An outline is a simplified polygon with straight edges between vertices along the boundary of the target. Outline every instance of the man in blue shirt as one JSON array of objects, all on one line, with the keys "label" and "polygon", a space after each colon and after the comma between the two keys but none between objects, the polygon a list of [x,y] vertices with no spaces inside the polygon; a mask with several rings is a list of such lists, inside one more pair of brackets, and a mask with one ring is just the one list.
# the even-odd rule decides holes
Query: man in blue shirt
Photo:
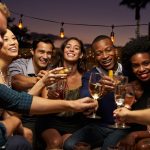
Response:
[{"label": "man in blue shirt", "polygon": [[99,146],[100,146],[102,150],[107,150],[108,147],[116,145],[116,144],[120,138],[127,134],[127,131],[125,130],[109,128],[109,124],[110,125],[114,124],[113,110],[116,108],[116,104],[115,104],[113,91],[114,89],[114,81],[108,75],[109,70],[113,70],[114,74],[117,75],[122,73],[122,68],[121,64],[116,60],[118,60],[117,55],[118,55],[117,50],[114,46],[113,43],[109,37],[105,35],[100,35],[94,39],[93,44],[92,42],[92,47],[94,51],[95,57],[98,63],[98,66],[93,68],[89,71],[84,74],[82,78],[82,86],[80,90],[80,96],[82,97],[91,96],[88,86],[90,75],[91,73],[95,72],[100,73],[103,77],[101,81],[103,85],[104,93],[101,99],[99,99],[99,107],[97,111],[97,115],[98,115],[102,118],[100,119],[90,119],[88,125],[74,133],[70,138],[68,138],[64,145],[64,149],[67,150],[72,150],[75,143],[80,141],[90,143],[92,148]]}]

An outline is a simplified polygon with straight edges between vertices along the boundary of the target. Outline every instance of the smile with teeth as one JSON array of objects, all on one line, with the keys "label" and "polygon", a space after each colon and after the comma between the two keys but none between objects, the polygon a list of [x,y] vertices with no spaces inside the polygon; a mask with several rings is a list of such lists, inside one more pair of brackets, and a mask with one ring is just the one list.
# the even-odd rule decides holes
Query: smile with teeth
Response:
[{"label": "smile with teeth", "polygon": [[16,51],[17,50],[16,47],[13,47],[8,49],[11,51]]},{"label": "smile with teeth", "polygon": [[106,64],[110,64],[111,63],[111,59],[107,60],[102,61],[102,63],[106,65]]},{"label": "smile with teeth", "polygon": [[75,54],[69,53],[67,55],[72,57],[76,56],[74,55]]},{"label": "smile with teeth", "polygon": [[148,77],[148,73],[145,73],[138,75],[142,78],[147,78]]},{"label": "smile with teeth", "polygon": [[47,62],[47,60],[40,60],[40,62],[46,64]]}]

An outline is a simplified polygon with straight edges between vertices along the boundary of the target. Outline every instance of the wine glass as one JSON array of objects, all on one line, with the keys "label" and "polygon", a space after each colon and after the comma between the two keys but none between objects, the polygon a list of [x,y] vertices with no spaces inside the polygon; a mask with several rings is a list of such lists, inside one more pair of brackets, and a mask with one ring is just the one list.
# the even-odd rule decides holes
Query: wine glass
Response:
[{"label": "wine glass", "polygon": [[[99,73],[91,73],[89,81],[89,91],[94,100],[98,100],[102,94],[103,90],[102,91],[103,87],[102,89],[102,84],[100,84],[100,79],[101,77]],[[90,118],[100,118],[100,116],[96,116],[96,114],[94,111],[91,117],[90,115]]]},{"label": "wine glass", "polygon": [[[114,97],[117,107],[117,108],[122,107],[124,106],[125,96],[126,94],[125,89],[125,85],[123,84],[116,84],[115,86],[114,93]],[[121,124],[116,121],[118,120],[116,120],[114,125],[110,125],[110,127],[117,128],[125,128],[124,125],[125,124]]]},{"label": "wine glass", "polygon": [[[135,102],[136,101],[135,98],[135,92],[133,84],[126,84],[125,87],[125,94],[124,107],[129,108],[127,109],[131,109],[131,107]],[[122,123],[122,128],[129,128],[129,126],[128,126],[124,123]]]},{"label": "wine glass", "polygon": [[[115,86],[114,97],[115,95],[115,101],[117,105],[117,108],[125,106],[126,108],[130,109],[133,104],[135,101],[135,93],[134,88],[132,84],[119,84]],[[115,125],[112,125],[112,127],[117,128],[129,128],[129,126],[128,126],[124,123],[117,124],[119,123],[116,120]]]},{"label": "wine glass", "polygon": [[136,101],[135,98],[135,94],[134,85],[132,84],[127,84],[125,88],[126,93],[125,97],[124,106],[129,109],[131,109],[131,107],[135,102]]},{"label": "wine glass", "polygon": [[118,84],[123,84],[124,85],[128,83],[128,77],[126,76],[124,76],[121,74],[117,75],[114,75],[113,78],[114,81],[116,86]]}]

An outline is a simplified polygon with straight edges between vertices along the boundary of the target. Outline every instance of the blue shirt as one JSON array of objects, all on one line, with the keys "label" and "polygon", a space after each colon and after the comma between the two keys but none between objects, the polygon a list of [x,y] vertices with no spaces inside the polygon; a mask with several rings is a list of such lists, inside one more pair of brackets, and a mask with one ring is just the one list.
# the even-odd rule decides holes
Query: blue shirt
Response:
[{"label": "blue shirt", "polygon": [[[8,110],[17,112],[25,114],[29,114],[31,106],[32,100],[32,96],[24,92],[20,92],[20,93],[7,87],[6,85],[0,84],[0,108],[2,108]],[[4,125],[1,122],[0,125],[0,146],[4,145],[6,141],[6,135],[5,135],[6,133]]]}]

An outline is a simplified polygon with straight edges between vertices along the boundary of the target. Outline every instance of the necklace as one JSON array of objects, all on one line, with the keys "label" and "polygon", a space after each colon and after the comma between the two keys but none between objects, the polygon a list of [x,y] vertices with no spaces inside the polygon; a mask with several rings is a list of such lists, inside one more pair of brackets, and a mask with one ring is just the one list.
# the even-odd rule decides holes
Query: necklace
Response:
[{"label": "necklace", "polygon": [[11,81],[10,76],[11,75],[7,74],[7,79],[8,79],[6,83],[6,81],[2,71],[1,70],[0,68],[0,75],[4,84],[5,85],[9,87],[11,87]]}]

